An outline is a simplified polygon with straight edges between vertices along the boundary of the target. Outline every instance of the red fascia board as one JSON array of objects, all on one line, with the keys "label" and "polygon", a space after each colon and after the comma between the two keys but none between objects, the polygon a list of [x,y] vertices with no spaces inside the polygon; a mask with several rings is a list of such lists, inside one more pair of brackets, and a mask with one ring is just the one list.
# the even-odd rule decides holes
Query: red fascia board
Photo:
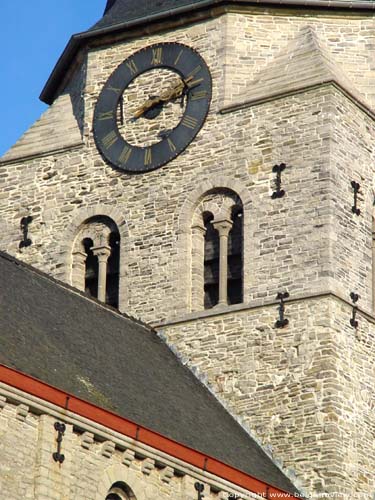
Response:
[{"label": "red fascia board", "polygon": [[141,426],[109,411],[71,395],[30,376],[0,364],[0,382],[8,385],[85,418],[172,456],[194,466],[224,479],[266,499],[296,499],[296,497],[223,463],[164,436]]}]

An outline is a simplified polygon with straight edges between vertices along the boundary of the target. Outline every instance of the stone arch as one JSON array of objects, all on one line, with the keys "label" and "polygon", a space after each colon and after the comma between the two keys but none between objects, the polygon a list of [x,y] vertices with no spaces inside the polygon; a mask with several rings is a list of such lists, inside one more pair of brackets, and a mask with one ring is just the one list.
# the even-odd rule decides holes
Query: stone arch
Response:
[{"label": "stone arch", "polygon": [[141,480],[137,477],[136,473],[125,466],[116,464],[111,466],[105,470],[98,485],[95,500],[105,500],[112,487],[119,483],[125,484],[127,489],[131,492],[130,498],[134,498],[134,500],[146,500],[146,498]]},{"label": "stone arch", "polygon": [[[245,206],[247,210],[251,204],[251,199],[249,191],[241,183],[234,179],[228,178],[224,176],[216,177],[215,182],[208,179],[202,182],[197,181],[198,187],[193,191],[189,195],[184,202],[180,211],[179,220],[179,231],[182,233],[190,231],[190,226],[196,207],[201,201],[205,195],[207,193],[214,190],[228,190],[234,192],[240,198],[245,212]],[[245,213],[244,215],[244,224],[245,222]]]},{"label": "stone arch", "polygon": [[72,215],[71,222],[62,236],[61,252],[64,256],[63,260],[65,264],[64,275],[63,279],[74,286],[72,273],[73,261],[73,251],[75,250],[77,236],[81,231],[87,221],[100,217],[113,221],[118,231],[120,238],[120,254],[119,277],[120,284],[119,291],[119,308],[122,312],[125,309],[127,301],[125,294],[126,286],[124,286],[126,275],[126,255],[124,255],[124,241],[127,241],[129,237],[128,227],[125,219],[120,211],[116,208],[104,204],[100,204],[92,207],[82,208],[75,211]]},{"label": "stone arch", "polygon": [[[198,302],[193,292],[193,259],[198,259],[202,258],[203,252],[203,248],[193,248],[194,233],[204,230],[204,228],[200,228],[196,218],[196,210],[202,202],[207,194],[213,192],[226,192],[230,193],[239,200],[242,205],[243,211],[243,239],[244,243],[243,248],[243,301],[246,296],[246,291],[249,287],[249,272],[251,260],[251,253],[249,250],[250,228],[250,213],[251,199],[249,191],[237,180],[222,176],[212,180],[205,180],[202,182],[197,182],[198,188],[191,192],[184,202],[180,211],[178,219],[178,235],[179,247],[181,251],[181,267],[179,270],[179,275],[184,278],[186,292],[185,299],[186,310],[189,312],[199,310],[197,306]],[[208,204],[204,207],[209,212],[216,208]],[[231,209],[229,205],[225,207],[225,202],[222,209]]]}]

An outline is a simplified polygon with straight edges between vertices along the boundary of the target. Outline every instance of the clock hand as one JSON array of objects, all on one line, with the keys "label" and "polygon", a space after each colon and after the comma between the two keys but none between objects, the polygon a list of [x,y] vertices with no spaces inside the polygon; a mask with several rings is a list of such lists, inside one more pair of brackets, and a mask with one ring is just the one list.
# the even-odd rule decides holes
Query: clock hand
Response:
[{"label": "clock hand", "polygon": [[141,107],[136,110],[131,119],[131,121],[135,121],[141,117],[144,116],[147,111],[160,105],[163,107],[163,105],[184,96],[203,81],[203,78],[193,80],[193,75],[185,80],[178,81],[175,85],[165,91],[159,96],[154,97],[150,97]]},{"label": "clock hand", "polygon": [[135,112],[132,117],[131,121],[134,121],[143,116],[151,109],[161,104],[162,106],[167,103],[173,101],[182,96],[183,96],[186,88],[186,84],[184,80],[177,82],[173,87],[163,92],[160,96],[151,97],[139,108]]}]

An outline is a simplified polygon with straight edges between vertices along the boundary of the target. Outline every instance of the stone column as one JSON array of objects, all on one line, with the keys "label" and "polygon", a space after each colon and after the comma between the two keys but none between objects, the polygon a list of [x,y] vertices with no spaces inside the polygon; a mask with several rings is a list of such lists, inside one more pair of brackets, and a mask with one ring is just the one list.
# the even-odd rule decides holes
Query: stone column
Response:
[{"label": "stone column", "polygon": [[85,280],[86,266],[87,254],[80,250],[73,252],[72,257],[73,257],[72,274],[71,278],[72,282],[72,286],[73,286],[80,290],[85,291]]},{"label": "stone column", "polygon": [[98,247],[93,247],[92,250],[94,255],[98,257],[98,300],[105,303],[106,299],[106,291],[107,271],[107,267],[108,259],[111,253],[111,248],[105,245]]},{"label": "stone column", "polygon": [[192,290],[191,299],[192,311],[199,311],[204,309],[204,262],[205,240],[206,229],[203,224],[197,224],[192,227]]},{"label": "stone column", "polygon": [[218,231],[219,237],[219,300],[218,305],[227,305],[228,301],[227,299],[228,277],[228,236],[233,224],[232,220],[224,219],[223,220],[213,221],[213,225],[214,229]]}]

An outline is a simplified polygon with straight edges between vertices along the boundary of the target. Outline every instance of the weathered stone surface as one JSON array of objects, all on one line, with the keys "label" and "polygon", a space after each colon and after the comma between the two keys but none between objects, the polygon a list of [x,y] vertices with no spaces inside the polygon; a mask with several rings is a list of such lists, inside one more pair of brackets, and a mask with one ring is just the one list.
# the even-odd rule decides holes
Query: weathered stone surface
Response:
[{"label": "weathered stone surface", "polygon": [[[111,219],[121,234],[120,267],[120,309],[159,327],[192,368],[198,368],[229,407],[301,478],[309,491],[371,496],[375,490],[374,417],[374,346],[372,222],[374,193],[375,127],[371,116],[333,84],[319,85],[319,70],[313,88],[223,115],[219,110],[242,99],[255,80],[309,26],[325,50],[318,54],[342,83],[347,78],[370,108],[375,106],[374,63],[374,18],[369,15],[270,10],[251,9],[233,12],[200,23],[91,49],[81,70],[75,74],[64,92],[64,106],[71,103],[69,135],[54,132],[52,153],[44,134],[56,118],[54,109],[0,162],[0,248],[62,280],[77,284],[77,265],[73,256],[78,237],[87,220],[101,215]],[[206,124],[183,154],[160,169],[143,175],[131,175],[114,169],[103,161],[96,148],[92,132],[93,111],[102,86],[116,67],[126,58],[147,44],[163,42],[182,42],[198,50],[209,66],[213,77],[213,98]],[[205,311],[196,306],[203,276],[194,282],[192,275],[203,253],[193,245],[192,228],[194,216],[204,197],[218,191],[240,198],[244,214],[244,305]],[[275,294],[288,289],[292,303],[286,303],[289,326],[282,330],[273,328],[278,315]],[[359,328],[355,331],[348,325],[352,310],[347,301],[352,290],[360,294]],[[33,245],[20,250],[20,219],[28,214],[34,218],[28,229]],[[287,166],[282,175],[283,198],[271,199],[276,184],[272,167],[283,161]],[[353,197],[351,181],[360,182],[359,216],[352,213]],[[28,471],[18,497],[29,498],[33,475]],[[93,486],[78,487],[72,498],[94,498]],[[85,485],[96,478],[96,468],[84,462]],[[129,456],[122,467],[133,471],[133,458]],[[35,437],[34,429],[27,427],[25,442]],[[319,296],[333,292],[337,298]]]}]

